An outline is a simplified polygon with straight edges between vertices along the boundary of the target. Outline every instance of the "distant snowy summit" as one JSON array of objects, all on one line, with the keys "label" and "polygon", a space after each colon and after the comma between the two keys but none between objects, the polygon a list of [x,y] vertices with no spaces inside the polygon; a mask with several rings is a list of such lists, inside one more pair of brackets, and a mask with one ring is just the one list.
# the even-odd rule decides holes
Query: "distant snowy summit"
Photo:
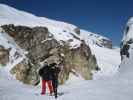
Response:
[{"label": "distant snowy summit", "polygon": [[32,14],[22,11],[16,9],[0,3],[0,45],[3,50],[7,51],[6,56],[3,51],[0,51],[1,55],[0,56],[5,59],[3,63],[4,64],[6,63],[7,67],[4,68],[12,74],[19,80],[25,83],[34,85],[39,82],[39,77],[36,71],[41,67],[41,63],[45,61],[49,63],[55,62],[58,63],[62,70],[60,77],[59,76],[60,83],[64,84],[63,83],[70,78],[69,74],[73,74],[77,77],[87,79],[93,79],[95,72],[99,72],[98,75],[112,75],[117,69],[120,62],[119,58],[119,54],[118,50],[112,49],[112,41],[107,38],[94,33],[83,30],[74,25],[68,23],[57,21],[52,20],[44,17],[38,17]]}]

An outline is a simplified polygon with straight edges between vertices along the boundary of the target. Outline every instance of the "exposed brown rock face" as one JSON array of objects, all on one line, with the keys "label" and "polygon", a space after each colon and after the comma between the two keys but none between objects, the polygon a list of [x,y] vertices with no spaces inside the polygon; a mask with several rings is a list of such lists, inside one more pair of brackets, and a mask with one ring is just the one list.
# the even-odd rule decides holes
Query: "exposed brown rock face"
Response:
[{"label": "exposed brown rock face", "polygon": [[[79,48],[69,50],[67,46],[64,46],[64,47],[60,49],[61,54],[65,55],[63,56],[62,57],[62,64],[65,70],[64,69],[62,73],[62,77],[65,77],[63,78],[62,78],[61,83],[62,83],[66,80],[68,79],[69,71],[70,73],[73,69],[77,74],[79,74],[83,77],[88,80],[88,79],[92,79],[92,75],[91,71],[96,69],[98,66],[96,65],[96,61],[95,57],[91,55],[91,52],[89,47],[84,44],[84,41]],[[63,74],[64,73],[66,74]]]},{"label": "exposed brown rock face", "polygon": [[38,82],[39,78],[38,73],[37,75],[37,70],[40,66],[39,67],[39,62],[46,61],[48,61],[48,63],[55,62],[59,64],[59,67],[61,67],[61,71],[59,76],[59,80],[62,85],[68,78],[69,77],[69,73],[73,70],[77,73],[79,74],[86,79],[92,79],[92,75],[91,71],[96,69],[98,68],[95,56],[92,55],[89,46],[87,46],[82,40],[82,43],[80,47],[74,49],[70,49],[70,48],[68,44],[69,43],[63,42],[63,45],[59,45],[61,44],[56,40],[55,40],[46,27],[37,27],[31,28],[23,26],[5,25],[1,27],[5,30],[6,34],[7,33],[14,38],[14,39],[19,46],[29,52],[28,53],[27,55],[26,55],[29,60],[28,61],[24,61],[19,64],[13,68],[11,72],[14,74],[16,74],[16,78],[21,81],[28,84],[35,84]]},{"label": "exposed brown rock face", "polygon": [[10,74],[15,74],[17,80],[19,80],[26,84],[36,85],[36,84],[39,80],[39,76],[38,76],[36,71],[37,69],[35,66],[28,62],[24,61],[22,61],[22,62],[18,64],[14,67],[12,69],[10,72],[12,73]]},{"label": "exposed brown rock face", "polygon": [[0,46],[0,64],[2,65],[6,65],[7,63],[8,61],[9,63],[9,49],[6,49],[2,46]]},{"label": "exposed brown rock face", "polygon": [[80,35],[80,28],[76,28],[75,27],[74,32]]},{"label": "exposed brown rock face", "polygon": [[104,47],[112,49],[112,41],[105,39],[101,39],[101,43]]}]

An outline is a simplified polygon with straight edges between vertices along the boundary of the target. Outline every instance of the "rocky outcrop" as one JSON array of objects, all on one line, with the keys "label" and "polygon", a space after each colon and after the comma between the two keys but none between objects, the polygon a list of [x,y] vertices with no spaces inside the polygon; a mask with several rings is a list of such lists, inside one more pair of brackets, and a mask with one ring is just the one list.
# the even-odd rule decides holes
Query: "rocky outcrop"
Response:
[{"label": "rocky outcrop", "polygon": [[133,40],[132,42],[133,38],[133,17],[127,22],[126,29],[124,31],[123,40],[122,38],[121,47],[121,51],[120,49],[121,53],[120,51],[121,55],[121,60],[122,60],[121,62],[119,72],[121,73],[119,73],[122,79],[123,79],[123,78],[127,80],[131,80],[132,82],[133,78],[133,66],[132,68],[133,64]]},{"label": "rocky outcrop", "polygon": [[9,55],[10,49],[7,49],[2,46],[0,46],[0,64],[2,65],[6,65],[9,61]]},{"label": "rocky outcrop", "polygon": [[79,29],[78,27],[74,29],[75,30],[73,31],[79,35],[80,35],[80,27]]},{"label": "rocky outcrop", "polygon": [[[87,47],[84,42],[83,42],[79,48],[69,50],[66,45],[62,50],[61,48],[61,53],[65,56],[61,57],[63,58],[63,63],[62,63],[64,67],[66,70],[63,71],[67,71],[63,73],[68,73],[74,70],[76,73],[82,76],[86,79],[89,80],[87,79],[92,79],[92,75],[91,71],[96,69],[98,66],[96,65],[96,61],[95,57],[91,55],[91,53],[90,48]],[[67,76],[66,77],[67,79]]]},{"label": "rocky outcrop", "polygon": [[124,57],[125,56],[129,58],[129,53],[130,45],[127,41],[126,44],[122,44],[120,51],[121,59],[122,61]]},{"label": "rocky outcrop", "polygon": [[101,39],[100,39],[97,44],[101,44],[100,45],[110,49],[112,49],[112,41],[108,39],[103,39],[105,38]]},{"label": "rocky outcrop", "polygon": [[17,80],[19,80],[26,84],[37,85],[37,84],[39,81],[39,77],[37,73],[37,67],[31,63],[24,60],[25,61],[23,61],[15,66],[16,67],[13,67],[11,71],[10,70],[11,74],[15,74]]},{"label": "rocky outcrop", "polygon": [[54,62],[58,63],[59,67],[61,67],[61,71],[59,77],[59,82],[62,84],[68,79],[69,75],[73,70],[78,74],[82,76],[83,78],[88,79],[92,79],[92,75],[91,71],[94,70],[98,69],[97,63],[95,58],[96,57],[92,55],[91,52],[90,48],[86,45],[84,41],[80,41],[82,42],[80,46],[81,47],[74,48],[70,48],[68,43],[64,41],[61,43],[54,39],[53,35],[49,33],[48,29],[45,27],[37,27],[31,28],[23,26],[5,25],[2,26],[2,27],[4,31],[14,38],[15,41],[20,47],[28,52],[26,55],[28,59],[28,60],[22,62],[15,66],[11,71],[12,74],[15,74],[16,78],[17,79],[25,83],[30,84],[34,84],[38,83],[39,79],[39,77],[37,73],[37,71],[40,67],[40,65],[39,63],[44,61],[48,61],[48,63]]},{"label": "rocky outcrop", "polygon": [[[130,58],[130,55],[132,54],[130,54],[132,50],[133,42],[133,34],[132,36],[133,33],[132,28],[133,30],[132,26],[133,28],[133,19],[132,21],[133,18],[131,18],[128,22],[124,31],[124,33],[122,41],[120,47],[121,47],[120,52],[121,56],[121,60],[123,60],[124,56],[126,56],[126,58]],[[130,51],[130,52],[129,53],[129,51]]]}]

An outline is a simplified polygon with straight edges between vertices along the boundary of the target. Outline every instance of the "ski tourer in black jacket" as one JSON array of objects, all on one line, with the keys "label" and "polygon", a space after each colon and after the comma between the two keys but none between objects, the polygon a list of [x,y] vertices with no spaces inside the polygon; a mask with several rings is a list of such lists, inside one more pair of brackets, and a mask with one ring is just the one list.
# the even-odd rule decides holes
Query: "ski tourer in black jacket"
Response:
[{"label": "ski tourer in black jacket", "polygon": [[50,95],[52,95],[53,90],[52,81],[52,76],[50,68],[47,64],[45,65],[44,66],[44,67],[39,70],[39,74],[42,78],[42,90],[41,94],[44,95],[45,95],[46,91],[46,82],[48,84],[48,88],[49,88]]},{"label": "ski tourer in black jacket", "polygon": [[39,74],[42,78],[42,80],[47,80],[45,81],[52,80],[52,77],[51,70],[50,66],[46,65],[39,70]]}]

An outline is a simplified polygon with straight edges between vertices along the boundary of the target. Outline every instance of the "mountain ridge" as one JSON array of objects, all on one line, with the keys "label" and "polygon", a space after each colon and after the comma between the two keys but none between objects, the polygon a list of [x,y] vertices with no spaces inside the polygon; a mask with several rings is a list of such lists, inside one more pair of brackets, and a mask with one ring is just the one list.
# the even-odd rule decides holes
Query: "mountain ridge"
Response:
[{"label": "mountain ridge", "polygon": [[[0,5],[0,11],[1,9],[0,16],[0,25],[10,24],[19,25],[32,27],[39,26],[43,26],[48,28],[51,33],[54,31],[55,33],[55,31],[59,32],[63,32],[65,31],[71,33],[75,35],[75,31],[74,30],[78,28],[80,30],[77,26],[64,22],[53,20],[43,17],[38,17],[30,13],[25,12],[20,10],[16,10],[16,9],[7,5],[1,4]],[[87,34],[85,33],[89,34],[88,37],[91,41],[92,38],[92,41],[101,40],[102,40],[102,39],[110,42],[110,45],[112,45],[111,39],[110,41],[109,39],[105,37],[91,32],[87,32],[86,30],[81,29],[81,31],[82,34]],[[95,43],[99,45],[102,46],[99,42]],[[93,35],[93,39],[92,37]],[[55,28],[57,29],[54,29]]]},{"label": "mountain ridge", "polygon": [[[64,62],[65,60],[63,57],[67,50],[67,54],[66,55],[67,61],[65,62],[69,62],[69,66],[76,68],[75,70],[82,71],[82,75],[88,79],[91,79],[91,74],[90,69],[96,70],[94,68],[98,69],[97,66],[101,69],[98,74],[99,75],[112,75],[115,73],[119,63],[120,63],[119,58],[119,52],[114,49],[112,49],[112,42],[107,38],[81,29],[74,25],[62,22],[56,21],[41,17],[38,17],[34,15],[27,13],[26,14],[23,10],[22,12],[14,8],[0,4],[0,9],[4,9],[0,11],[0,24],[2,29],[0,34],[4,37],[3,34],[7,34],[11,36],[17,44],[19,44],[18,48],[15,47],[15,51],[14,49],[11,51],[15,53],[10,56],[16,55],[16,51],[18,56],[25,58],[24,55],[27,55],[33,57],[33,62],[34,64],[37,59],[36,57],[42,57],[37,60],[47,58],[46,52],[45,54],[40,54],[44,51],[45,51],[50,54],[55,52],[55,54],[57,53],[58,54],[60,50],[62,50],[63,54],[60,54],[63,59]],[[86,73],[83,72],[88,70],[81,70],[83,65],[86,69],[86,63],[89,67],[90,65],[89,71],[88,71],[90,75],[86,76]],[[50,56],[49,60],[53,59],[57,60],[59,59],[54,59],[59,57],[59,55],[55,55],[51,58]],[[18,71],[18,66],[23,66],[26,64],[22,62],[15,67]],[[5,41],[5,45],[13,41]],[[57,45],[64,46],[63,48],[55,48],[59,46]],[[77,56],[76,54],[75,56],[73,52],[77,53]],[[116,55],[115,59],[113,59],[114,55]],[[48,45],[51,45],[52,43],[52,48]],[[12,73],[17,73],[14,71],[12,71]],[[12,58],[13,62],[15,57]],[[73,60],[73,64],[71,65],[72,60]],[[45,44],[47,46],[45,46],[41,44]],[[49,48],[46,51],[45,48]],[[77,68],[73,66],[78,66],[78,68]],[[68,78],[67,74],[65,77]],[[38,52],[36,51],[40,51],[40,53]],[[73,55],[73,57],[69,56]],[[10,44],[9,47],[11,47]],[[20,52],[20,54],[17,53]],[[36,48],[38,47],[39,49]],[[36,52],[35,54],[33,53]],[[68,58],[70,57],[71,59]],[[80,66],[81,63],[81,68]],[[33,69],[32,72],[33,74]]]}]

